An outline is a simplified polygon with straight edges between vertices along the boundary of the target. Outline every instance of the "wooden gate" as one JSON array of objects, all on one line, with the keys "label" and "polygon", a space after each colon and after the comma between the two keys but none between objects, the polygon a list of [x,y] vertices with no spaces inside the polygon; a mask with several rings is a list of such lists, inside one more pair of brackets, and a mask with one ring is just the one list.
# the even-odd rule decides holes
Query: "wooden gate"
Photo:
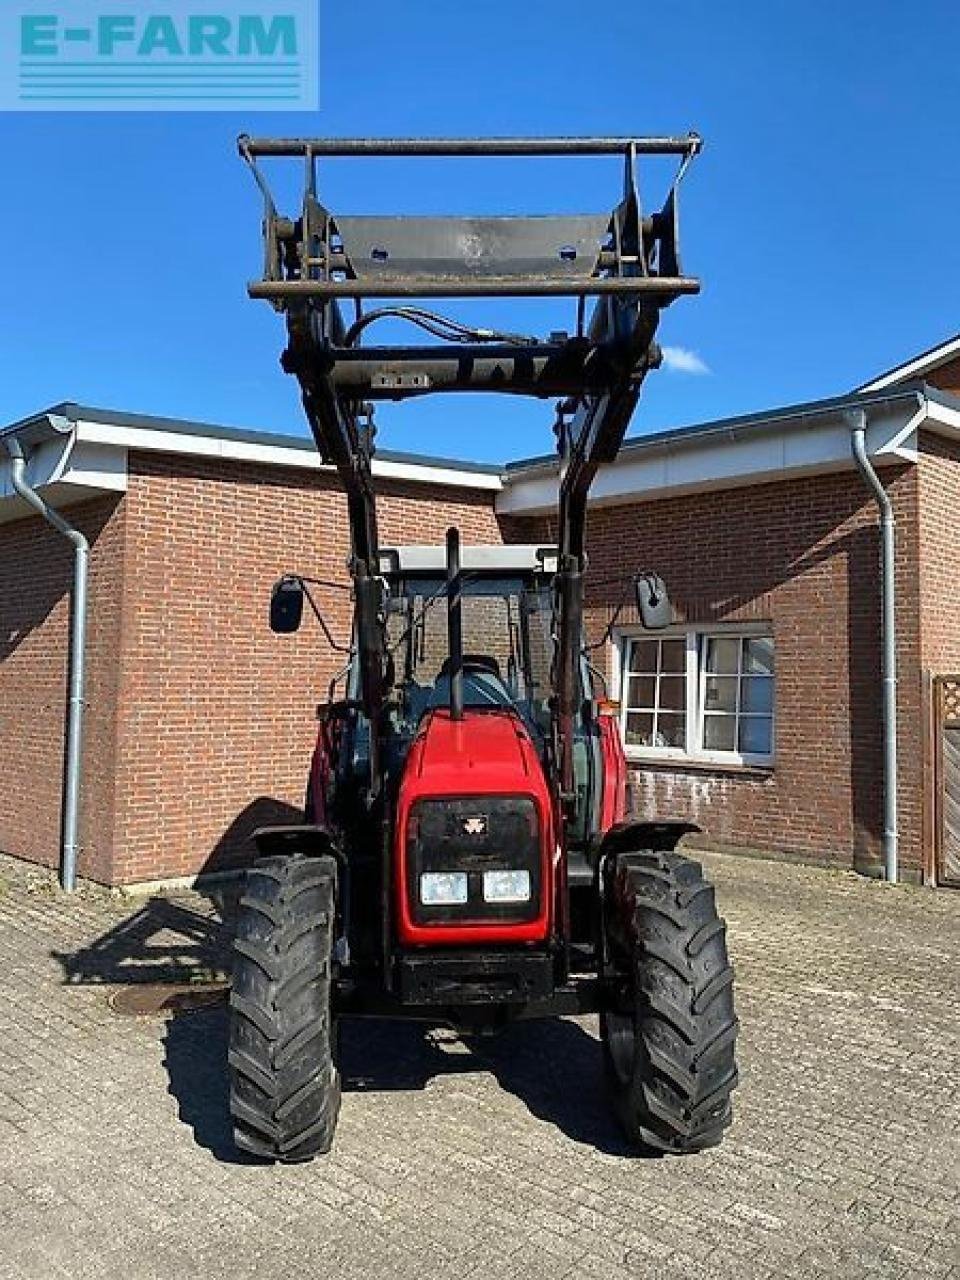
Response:
[{"label": "wooden gate", "polygon": [[934,676],[933,692],[935,767],[934,791],[935,795],[935,843],[937,884],[960,886],[960,675]]}]

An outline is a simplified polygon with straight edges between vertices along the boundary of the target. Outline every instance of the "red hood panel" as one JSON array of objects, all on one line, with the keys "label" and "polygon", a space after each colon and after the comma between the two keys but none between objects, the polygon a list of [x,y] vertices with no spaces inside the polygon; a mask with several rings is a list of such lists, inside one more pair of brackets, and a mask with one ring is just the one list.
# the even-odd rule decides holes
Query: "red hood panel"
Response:
[{"label": "red hood panel", "polygon": [[420,793],[444,794],[448,793],[538,791],[542,785],[542,771],[528,731],[518,716],[511,712],[488,712],[466,711],[462,720],[452,722],[447,711],[436,711],[425,720],[415,742],[411,770]]}]

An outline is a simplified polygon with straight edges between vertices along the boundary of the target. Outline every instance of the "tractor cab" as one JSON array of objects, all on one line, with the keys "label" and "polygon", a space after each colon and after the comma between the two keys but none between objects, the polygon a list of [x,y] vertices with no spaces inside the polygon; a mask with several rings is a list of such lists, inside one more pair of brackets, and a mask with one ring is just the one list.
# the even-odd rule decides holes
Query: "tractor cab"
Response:
[{"label": "tractor cab", "polygon": [[445,552],[443,547],[409,546],[380,551],[388,593],[386,610],[387,650],[393,655],[395,679],[390,707],[399,736],[413,735],[429,712],[449,707],[460,668],[463,708],[473,711],[508,711],[518,715],[543,750],[550,728],[550,671],[552,656],[551,581],[556,568],[556,550],[532,545],[463,547],[458,584],[462,653],[451,654],[449,640],[449,592]]}]

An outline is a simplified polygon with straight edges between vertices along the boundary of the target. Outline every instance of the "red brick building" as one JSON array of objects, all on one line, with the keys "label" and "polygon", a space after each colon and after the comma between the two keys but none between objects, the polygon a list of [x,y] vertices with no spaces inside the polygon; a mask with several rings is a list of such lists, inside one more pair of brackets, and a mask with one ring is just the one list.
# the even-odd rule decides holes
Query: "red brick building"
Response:
[{"label": "red brick building", "polygon": [[[847,396],[632,440],[596,483],[588,537],[595,580],[654,567],[669,583],[677,621],[667,632],[645,636],[625,609],[603,660],[610,689],[619,699],[637,810],[697,820],[712,844],[873,871],[879,869],[883,790],[877,505],[852,457],[851,429],[865,413],[867,452],[893,502],[896,541],[899,846],[902,877],[946,882],[960,870],[942,822],[943,733],[935,678],[960,672],[960,343],[957,338]],[[31,484],[90,538],[91,561],[80,872],[105,883],[126,884],[222,869],[248,857],[247,835],[254,826],[296,814],[314,730],[313,711],[338,663],[315,628],[278,638],[265,625],[270,585],[285,570],[344,580],[348,531],[336,481],[306,440],[64,406],[0,430],[22,442]],[[52,865],[59,855],[71,547],[13,493],[0,449],[0,850]],[[489,467],[385,454],[376,461],[383,543],[440,542],[448,525],[458,523],[467,542],[549,541],[557,480],[551,458]],[[589,597],[590,626],[600,633],[620,600],[620,587],[600,586]],[[348,632],[349,596],[334,591],[324,600],[335,632]]]}]

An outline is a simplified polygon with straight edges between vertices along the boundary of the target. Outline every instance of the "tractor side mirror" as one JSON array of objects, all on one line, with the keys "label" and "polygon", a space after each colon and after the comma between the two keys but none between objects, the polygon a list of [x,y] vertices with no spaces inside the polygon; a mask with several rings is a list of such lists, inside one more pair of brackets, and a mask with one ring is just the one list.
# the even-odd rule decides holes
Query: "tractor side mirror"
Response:
[{"label": "tractor side mirror", "polygon": [[300,579],[286,574],[274,585],[271,595],[269,617],[270,630],[278,634],[288,634],[296,632],[299,628],[302,620],[304,599],[304,588]]},{"label": "tractor side mirror", "polygon": [[645,573],[637,576],[635,580],[636,602],[637,611],[644,627],[651,630],[663,629],[673,622],[673,611],[664,580],[658,575],[651,573]]}]

